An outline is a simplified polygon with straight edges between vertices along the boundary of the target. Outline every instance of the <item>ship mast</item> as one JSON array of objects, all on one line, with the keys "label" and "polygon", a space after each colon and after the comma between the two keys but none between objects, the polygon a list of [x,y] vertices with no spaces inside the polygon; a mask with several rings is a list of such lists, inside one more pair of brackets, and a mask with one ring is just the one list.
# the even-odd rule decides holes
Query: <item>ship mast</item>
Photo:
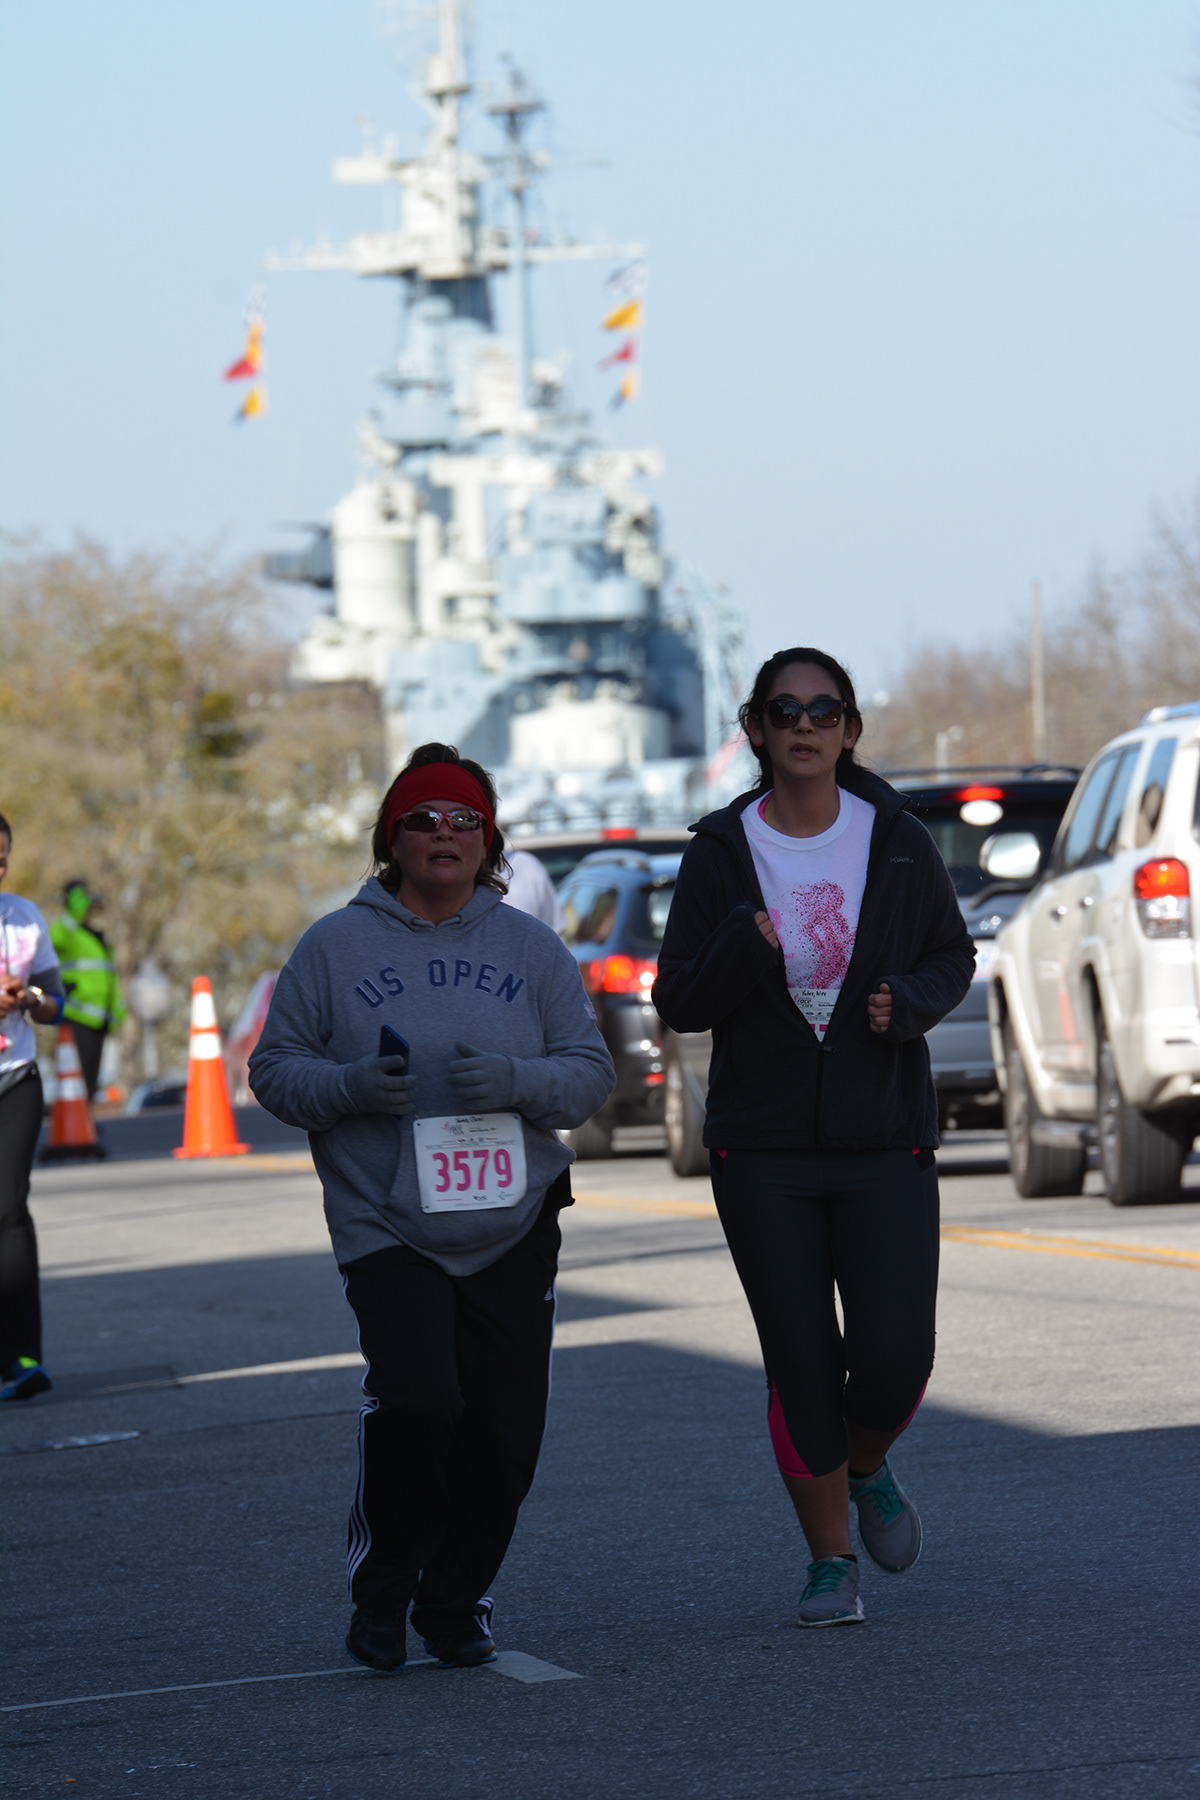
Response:
[{"label": "ship mast", "polygon": [[[502,773],[511,819],[526,821],[680,819],[694,812],[700,785],[710,798],[741,783],[718,757],[740,689],[740,623],[722,597],[685,578],[668,617],[660,600],[667,567],[659,546],[657,510],[638,483],[662,471],[657,450],[601,447],[548,368],[534,379],[530,273],[538,263],[643,256],[640,244],[586,243],[531,233],[528,195],[548,161],[529,141],[542,101],[513,64],[486,109],[503,140],[490,157],[462,142],[470,80],[461,0],[437,0],[438,40],[416,87],[431,119],[421,149],[405,158],[388,138],[334,164],[338,183],[396,185],[402,201],[399,225],[267,260],[270,268],[339,269],[398,280],[404,289],[405,331],[394,371],[381,378],[394,395],[385,418],[360,420],[361,467],[353,489],[336,502],[302,569],[294,557],[279,574],[334,585],[334,611],[313,615],[294,664],[303,681],[366,681],[380,693],[391,755],[398,764],[416,742],[443,740],[451,720],[459,746]],[[512,273],[512,342],[498,338],[492,316],[491,276]],[[497,219],[481,203],[489,179],[503,186],[505,210]]]},{"label": "ship mast", "polygon": [[544,107],[515,70],[510,71],[508,91],[487,110],[503,122],[508,145],[501,163],[510,196],[510,229],[506,232],[482,224],[478,194],[491,172],[487,161],[460,145],[459,101],[473,91],[466,72],[461,0],[438,0],[439,44],[426,63],[418,92],[430,103],[434,122],[422,154],[402,159],[390,145],[367,144],[357,156],[335,159],[332,177],[341,185],[397,184],[404,192],[404,220],[401,230],[362,233],[341,244],[323,242],[283,254],[269,250],[264,259],[267,270],[348,270],[363,276],[391,275],[433,282],[461,281],[511,269],[516,279],[518,343],[523,340],[523,403],[528,403],[530,352],[528,273],[530,264],[644,256],[646,246],[636,243],[579,244],[564,235],[532,247],[528,242],[526,206],[529,183],[544,165],[525,148],[524,135],[529,119]]},{"label": "ship mast", "polygon": [[524,133],[530,119],[543,108],[543,103],[528,87],[520,71],[510,64],[508,90],[486,108],[490,115],[502,121],[508,143],[506,176],[510,199],[510,262],[514,291],[517,391],[519,413],[524,414],[531,401],[531,330],[528,273],[528,235],[526,198],[533,167],[524,143]]}]

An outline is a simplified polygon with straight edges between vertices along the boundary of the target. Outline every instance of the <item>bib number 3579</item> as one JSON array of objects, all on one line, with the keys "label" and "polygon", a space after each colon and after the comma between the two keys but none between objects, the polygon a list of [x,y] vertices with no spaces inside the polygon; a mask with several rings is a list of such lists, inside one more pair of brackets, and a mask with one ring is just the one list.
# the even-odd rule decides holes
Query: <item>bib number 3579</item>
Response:
[{"label": "bib number 3579", "polygon": [[524,1141],[521,1118],[513,1112],[418,1119],[414,1124],[414,1141],[421,1206],[424,1212],[510,1207],[524,1198],[527,1182]]}]

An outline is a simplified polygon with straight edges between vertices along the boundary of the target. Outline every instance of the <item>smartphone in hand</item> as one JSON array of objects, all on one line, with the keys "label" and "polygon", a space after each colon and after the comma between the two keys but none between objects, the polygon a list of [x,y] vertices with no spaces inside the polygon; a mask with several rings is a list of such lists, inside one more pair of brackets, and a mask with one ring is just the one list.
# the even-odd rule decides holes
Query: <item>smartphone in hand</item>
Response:
[{"label": "smartphone in hand", "polygon": [[410,1046],[400,1035],[387,1025],[383,1025],[380,1030],[379,1057],[399,1057],[403,1059],[405,1073],[407,1073],[410,1053]]}]

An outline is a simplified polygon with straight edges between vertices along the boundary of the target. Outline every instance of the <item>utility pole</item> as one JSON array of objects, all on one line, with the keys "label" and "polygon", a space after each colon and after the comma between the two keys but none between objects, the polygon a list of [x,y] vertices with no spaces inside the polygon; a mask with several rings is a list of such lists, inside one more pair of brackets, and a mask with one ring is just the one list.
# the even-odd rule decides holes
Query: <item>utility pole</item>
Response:
[{"label": "utility pole", "polygon": [[1044,764],[1047,759],[1047,747],[1043,642],[1041,599],[1041,583],[1035,579],[1031,584],[1030,627],[1030,701],[1032,760],[1036,764]]}]

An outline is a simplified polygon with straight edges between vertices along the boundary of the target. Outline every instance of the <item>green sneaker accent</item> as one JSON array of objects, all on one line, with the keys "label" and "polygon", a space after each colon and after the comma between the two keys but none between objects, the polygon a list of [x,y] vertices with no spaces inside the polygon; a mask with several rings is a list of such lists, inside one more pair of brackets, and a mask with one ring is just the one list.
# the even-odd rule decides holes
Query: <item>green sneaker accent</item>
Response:
[{"label": "green sneaker accent", "polygon": [[807,1565],[808,1580],[801,1598],[797,1624],[803,1628],[861,1622],[865,1617],[860,1597],[857,1562],[847,1557],[835,1557],[817,1560]]},{"label": "green sneaker accent", "polygon": [[26,1357],[18,1357],[4,1373],[4,1381],[0,1388],[0,1402],[16,1402],[25,1401],[52,1389],[53,1383],[47,1372],[36,1360]]}]

